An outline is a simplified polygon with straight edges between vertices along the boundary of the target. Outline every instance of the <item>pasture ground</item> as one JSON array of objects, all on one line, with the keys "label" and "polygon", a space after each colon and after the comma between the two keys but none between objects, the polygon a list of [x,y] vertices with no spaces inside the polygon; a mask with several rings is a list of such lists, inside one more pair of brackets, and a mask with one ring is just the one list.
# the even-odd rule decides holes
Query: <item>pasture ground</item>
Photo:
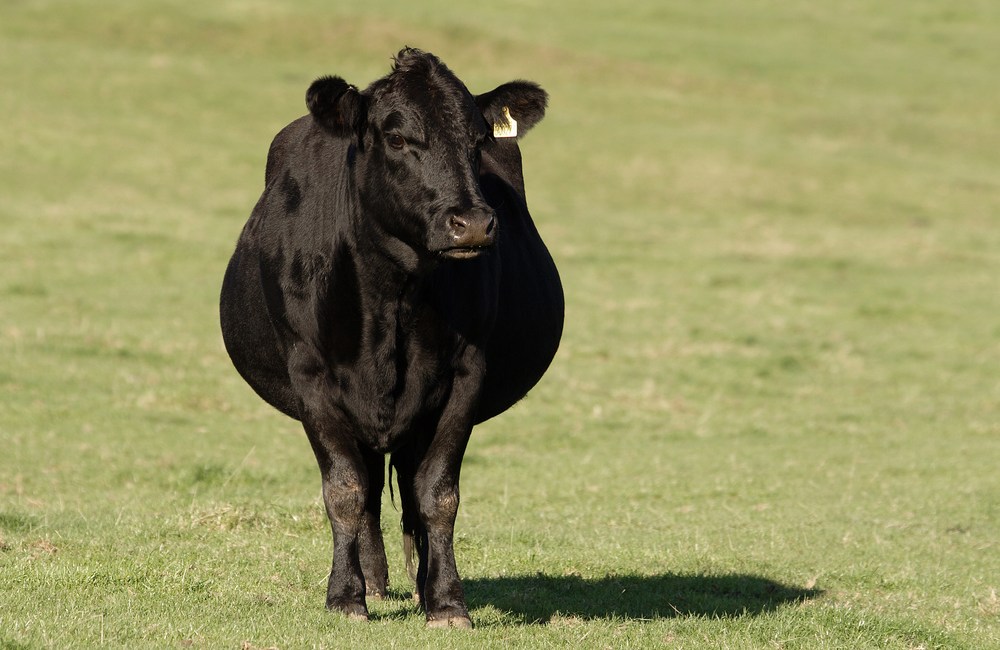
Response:
[{"label": "pasture ground", "polygon": [[[334,3],[18,0],[0,9],[0,647],[329,648],[347,647],[1000,648],[1000,135],[1000,4],[982,1],[788,2],[503,2],[457,8],[452,1],[367,0],[359,9],[329,9]],[[361,85],[387,72],[390,54],[406,43],[436,52],[477,92],[519,76],[541,82],[553,96],[548,116],[523,142],[529,204],[563,274],[568,306],[565,342],[549,374],[523,404],[475,431],[465,464],[456,551],[477,630],[470,633],[426,630],[405,581],[395,513],[386,494],[385,521],[395,597],[373,605],[370,624],[354,624],[322,609],[331,545],[312,454],[298,425],[261,404],[230,367],[217,330],[216,294],[233,242],[261,190],[266,149],[275,131],[304,112],[303,94],[312,78],[333,72]]]}]

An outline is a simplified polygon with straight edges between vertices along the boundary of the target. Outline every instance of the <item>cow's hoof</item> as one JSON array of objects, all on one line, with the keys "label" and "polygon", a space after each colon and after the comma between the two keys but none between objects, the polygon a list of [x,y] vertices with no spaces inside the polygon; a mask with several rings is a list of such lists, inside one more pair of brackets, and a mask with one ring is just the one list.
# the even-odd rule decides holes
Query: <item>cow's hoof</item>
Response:
[{"label": "cow's hoof", "polygon": [[473,626],[470,618],[466,616],[451,616],[442,618],[428,619],[426,626],[429,628],[447,628],[472,629]]},{"label": "cow's hoof", "polygon": [[375,590],[371,590],[366,592],[366,599],[377,600],[384,600],[388,594],[385,591]]},{"label": "cow's hoof", "polygon": [[327,609],[333,612],[338,612],[346,616],[349,620],[364,621],[368,621],[368,612],[365,604],[351,603],[345,603],[327,602]]}]

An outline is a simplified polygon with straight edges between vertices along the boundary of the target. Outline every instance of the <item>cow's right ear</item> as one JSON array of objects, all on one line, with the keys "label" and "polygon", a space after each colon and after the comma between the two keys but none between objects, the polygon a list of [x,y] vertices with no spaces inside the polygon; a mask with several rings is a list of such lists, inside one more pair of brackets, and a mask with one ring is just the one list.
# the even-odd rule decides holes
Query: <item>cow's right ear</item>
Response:
[{"label": "cow's right ear", "polygon": [[359,135],[364,122],[365,106],[365,99],[358,89],[339,77],[327,76],[318,79],[311,84],[306,94],[306,103],[309,110],[318,123],[335,135],[343,137],[353,137]]}]

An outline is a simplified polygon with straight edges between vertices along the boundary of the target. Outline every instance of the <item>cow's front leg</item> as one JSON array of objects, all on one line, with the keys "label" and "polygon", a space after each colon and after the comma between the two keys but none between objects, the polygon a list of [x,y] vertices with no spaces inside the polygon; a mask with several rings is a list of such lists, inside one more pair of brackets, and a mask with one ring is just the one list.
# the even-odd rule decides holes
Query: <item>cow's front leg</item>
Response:
[{"label": "cow's front leg", "polygon": [[368,487],[367,470],[361,454],[353,442],[322,440],[310,431],[310,436],[322,474],[322,493],[333,535],[333,560],[329,577],[326,604],[328,609],[342,612],[355,619],[368,619],[368,613],[365,601],[366,586],[360,558],[360,539],[365,516]]},{"label": "cow's front leg", "polygon": [[[289,347],[289,376],[299,399],[299,415],[318,463],[322,479],[322,494],[333,535],[333,560],[328,582],[326,605],[328,609],[342,612],[354,619],[368,619],[368,613],[365,600],[366,588],[360,553],[369,497],[369,479],[368,462],[353,433],[350,421],[331,400],[333,389],[321,356],[314,348],[300,342]],[[379,477],[375,483],[379,488],[383,479]]]},{"label": "cow's front leg", "polygon": [[423,539],[418,541],[420,564],[417,582],[429,627],[472,627],[454,555],[454,527],[459,505],[459,470],[469,432],[465,432],[452,444],[437,446],[432,444],[414,478],[414,490],[422,526]]}]

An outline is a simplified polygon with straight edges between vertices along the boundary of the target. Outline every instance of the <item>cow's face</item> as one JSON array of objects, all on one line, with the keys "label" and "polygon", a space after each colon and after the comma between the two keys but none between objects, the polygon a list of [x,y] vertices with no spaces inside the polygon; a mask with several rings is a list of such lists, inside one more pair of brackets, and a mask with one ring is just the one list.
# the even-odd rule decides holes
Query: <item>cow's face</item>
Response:
[{"label": "cow's face", "polygon": [[362,92],[338,78],[328,77],[315,81],[307,93],[307,103],[313,116],[334,136],[352,139],[353,165],[365,218],[376,220],[379,230],[393,240],[403,243],[423,259],[438,257],[461,259],[476,257],[493,245],[499,232],[495,213],[485,200],[479,185],[479,158],[482,147],[493,137],[493,123],[503,121],[504,107],[519,123],[521,134],[544,116],[546,93],[532,83],[520,82],[510,83],[477,98],[435,56],[408,48],[398,54],[392,72]]}]

